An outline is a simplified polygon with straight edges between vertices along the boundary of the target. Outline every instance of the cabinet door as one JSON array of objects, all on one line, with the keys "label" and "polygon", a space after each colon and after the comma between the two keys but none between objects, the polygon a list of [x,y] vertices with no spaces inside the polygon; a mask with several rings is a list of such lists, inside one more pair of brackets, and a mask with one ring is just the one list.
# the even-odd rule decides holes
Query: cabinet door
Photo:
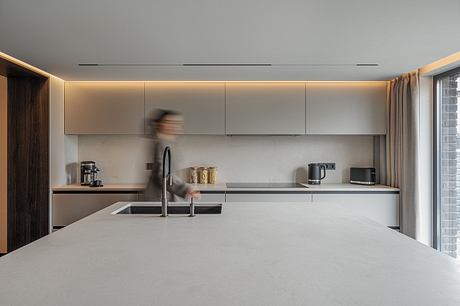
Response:
[{"label": "cabinet door", "polygon": [[70,224],[111,205],[117,202],[123,202],[138,201],[138,194],[134,193],[126,194],[102,194],[92,193],[90,194],[53,194],[53,226],[65,226]]},{"label": "cabinet door", "polygon": [[226,85],[226,133],[231,135],[244,134],[294,135],[305,134],[305,83],[301,82],[259,82],[228,82]]},{"label": "cabinet door", "polygon": [[279,203],[288,202],[311,202],[310,194],[302,193],[226,193],[226,201],[229,202],[281,202]]},{"label": "cabinet door", "polygon": [[65,134],[144,134],[144,83],[140,82],[67,82],[65,85]]},{"label": "cabinet door", "polygon": [[352,213],[357,215],[366,217],[384,225],[395,227],[399,226],[399,194],[375,194],[370,193],[366,194],[313,194],[313,202],[323,206],[328,206],[347,213]]},{"label": "cabinet door", "polygon": [[168,83],[158,82],[146,82],[146,116],[151,116],[155,109],[166,109],[178,111],[184,115],[184,134],[225,135],[225,84],[222,82],[175,82]]},{"label": "cabinet door", "polygon": [[333,135],[342,134],[351,135],[355,134],[364,135],[381,135],[386,134],[386,83],[382,82],[356,83],[307,83],[306,88],[306,134],[324,134]]}]

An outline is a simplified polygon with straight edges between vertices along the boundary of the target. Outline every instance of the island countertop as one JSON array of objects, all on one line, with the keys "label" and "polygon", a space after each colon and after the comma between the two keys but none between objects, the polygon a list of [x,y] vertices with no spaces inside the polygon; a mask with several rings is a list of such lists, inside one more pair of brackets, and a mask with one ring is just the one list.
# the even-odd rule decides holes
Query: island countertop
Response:
[{"label": "island countertop", "polygon": [[395,231],[366,219],[311,203],[224,203],[222,215],[198,215],[194,218],[176,215],[165,218],[149,215],[115,215],[111,213],[128,203],[119,202],[52,234],[0,258],[0,305],[460,305],[460,278],[459,267],[456,261]]}]

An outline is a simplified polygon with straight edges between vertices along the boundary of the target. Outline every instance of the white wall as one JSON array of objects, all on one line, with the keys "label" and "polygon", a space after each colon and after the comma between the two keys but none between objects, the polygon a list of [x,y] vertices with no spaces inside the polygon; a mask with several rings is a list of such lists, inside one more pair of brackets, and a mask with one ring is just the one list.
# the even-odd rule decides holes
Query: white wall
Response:
[{"label": "white wall", "polygon": [[[172,154],[177,158],[175,168],[181,169],[191,166],[218,166],[218,179],[222,182],[238,181],[251,182],[261,182],[306,181],[306,164],[313,162],[337,162],[337,171],[328,171],[325,183],[347,182],[349,178],[349,166],[373,166],[373,136],[367,136],[208,136],[182,136]],[[109,136],[79,135],[78,160],[94,160],[102,170],[101,177],[106,183],[135,182],[144,182],[148,173],[145,169],[145,163],[150,160],[149,155],[149,140],[136,136],[123,136],[117,135]]]},{"label": "white wall", "polygon": [[420,167],[419,171],[420,177],[420,202],[421,208],[420,212],[421,232],[419,241],[430,246],[432,245],[432,222],[433,212],[432,189],[432,157],[433,145],[432,141],[433,129],[433,100],[432,89],[433,83],[431,76],[420,76],[420,142],[419,161]]},{"label": "white wall", "polygon": [[50,118],[50,186],[61,185],[71,183],[76,181],[76,171],[72,168],[77,166],[78,158],[78,137],[74,136],[64,135],[64,81],[55,77],[50,77],[50,108],[49,112]]}]

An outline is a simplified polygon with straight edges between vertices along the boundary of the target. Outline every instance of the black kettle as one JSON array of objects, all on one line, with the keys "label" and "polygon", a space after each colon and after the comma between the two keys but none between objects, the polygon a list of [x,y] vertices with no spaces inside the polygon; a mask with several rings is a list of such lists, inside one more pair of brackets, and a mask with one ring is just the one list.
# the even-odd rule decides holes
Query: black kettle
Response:
[{"label": "black kettle", "polygon": [[321,184],[321,180],[325,178],[326,176],[326,165],[322,163],[310,163],[312,164],[308,164],[308,184],[312,184],[317,185]]}]

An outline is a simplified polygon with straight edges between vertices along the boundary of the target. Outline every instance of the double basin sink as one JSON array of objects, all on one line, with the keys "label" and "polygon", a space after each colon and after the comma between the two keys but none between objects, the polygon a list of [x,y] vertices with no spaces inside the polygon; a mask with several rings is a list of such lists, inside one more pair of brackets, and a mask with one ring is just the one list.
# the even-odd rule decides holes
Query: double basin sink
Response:
[{"label": "double basin sink", "polygon": [[[113,212],[112,214],[123,215],[160,215],[162,211],[161,204],[149,205],[145,203],[131,203]],[[200,203],[195,205],[194,210],[195,214],[222,214],[222,203]],[[190,215],[190,207],[189,203],[181,202],[174,202],[168,204],[168,214],[173,215]]]}]

